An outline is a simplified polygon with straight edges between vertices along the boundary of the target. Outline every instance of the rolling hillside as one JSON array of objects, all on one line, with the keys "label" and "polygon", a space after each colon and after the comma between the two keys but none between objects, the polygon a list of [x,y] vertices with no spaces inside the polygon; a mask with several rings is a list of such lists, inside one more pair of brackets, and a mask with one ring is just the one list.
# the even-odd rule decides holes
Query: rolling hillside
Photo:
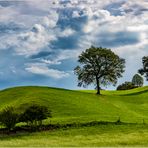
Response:
[{"label": "rolling hillside", "polygon": [[128,122],[136,122],[140,123],[143,122],[143,118],[148,124],[148,87],[144,87],[136,89],[125,91],[103,91],[101,96],[96,95],[94,91],[75,91],[62,89],[43,87],[37,87],[30,86],[26,87],[19,87],[7,89],[0,91],[0,110],[7,106],[11,105],[17,107],[21,106],[22,110],[27,104],[34,103],[45,105],[49,106],[52,112],[53,117],[51,121],[53,123],[58,123],[65,122],[63,123],[76,122],[83,122],[96,121],[94,120],[101,121],[99,120],[108,121],[116,121],[120,116],[121,121]]}]

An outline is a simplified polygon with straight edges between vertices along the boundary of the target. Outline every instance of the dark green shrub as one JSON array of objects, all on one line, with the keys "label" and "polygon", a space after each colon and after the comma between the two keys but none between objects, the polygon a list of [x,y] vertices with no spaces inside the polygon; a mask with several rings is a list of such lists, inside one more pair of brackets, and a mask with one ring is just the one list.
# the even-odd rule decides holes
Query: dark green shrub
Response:
[{"label": "dark green shrub", "polygon": [[0,123],[6,127],[7,129],[8,127],[9,132],[12,128],[13,130],[15,126],[18,121],[18,115],[13,107],[8,107],[4,109],[0,112]]},{"label": "dark green shrub", "polygon": [[126,82],[122,84],[117,87],[117,90],[127,90],[132,89],[137,87],[131,82]]},{"label": "dark green shrub", "polygon": [[25,109],[24,113],[21,114],[20,117],[19,121],[22,122],[26,122],[26,123],[31,125],[32,126],[42,125],[42,122],[43,120],[49,118],[47,117],[51,117],[51,111],[47,109],[49,108],[45,107],[47,106],[35,105],[36,104],[32,105],[26,108],[26,111]]}]

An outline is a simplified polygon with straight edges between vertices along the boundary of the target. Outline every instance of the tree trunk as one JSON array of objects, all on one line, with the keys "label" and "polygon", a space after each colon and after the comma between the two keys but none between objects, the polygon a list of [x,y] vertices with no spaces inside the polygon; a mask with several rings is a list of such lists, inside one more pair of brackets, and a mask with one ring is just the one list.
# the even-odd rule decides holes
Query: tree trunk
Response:
[{"label": "tree trunk", "polygon": [[97,88],[97,94],[100,95],[100,84],[98,78],[96,76]]}]

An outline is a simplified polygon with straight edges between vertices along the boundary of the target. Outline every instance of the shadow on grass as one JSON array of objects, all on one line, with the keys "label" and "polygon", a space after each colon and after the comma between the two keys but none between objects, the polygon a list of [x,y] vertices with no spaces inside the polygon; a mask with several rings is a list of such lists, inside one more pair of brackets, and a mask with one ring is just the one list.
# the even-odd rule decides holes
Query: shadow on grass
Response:
[{"label": "shadow on grass", "polygon": [[148,90],[142,90],[144,91],[130,93],[128,94],[121,94],[117,96],[126,96],[139,95],[145,93],[147,93],[148,91]]},{"label": "shadow on grass", "polygon": [[115,122],[98,121],[94,121],[85,123],[79,123],[63,124],[52,124],[44,125],[40,126],[32,127],[25,125],[27,126],[16,127],[15,129],[8,132],[9,131],[5,128],[1,128],[0,131],[0,140],[4,140],[8,139],[6,140],[13,138],[21,138],[23,136],[27,136],[32,133],[46,131],[54,131],[60,129],[64,129],[64,130],[72,128],[90,127],[94,126],[111,125],[135,125],[138,123],[128,123],[122,122],[119,120],[118,120]]}]

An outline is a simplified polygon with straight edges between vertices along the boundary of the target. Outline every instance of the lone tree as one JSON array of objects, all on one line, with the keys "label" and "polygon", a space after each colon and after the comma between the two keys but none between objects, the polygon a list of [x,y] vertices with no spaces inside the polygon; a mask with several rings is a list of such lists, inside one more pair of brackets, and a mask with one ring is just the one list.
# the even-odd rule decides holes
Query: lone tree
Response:
[{"label": "lone tree", "polygon": [[145,76],[147,81],[148,81],[148,56],[144,56],[142,59],[143,68],[141,70],[140,68],[138,72],[140,73],[140,74]]},{"label": "lone tree", "polygon": [[97,94],[100,94],[100,85],[104,85],[105,86],[111,84],[115,85],[117,83],[117,79],[121,77],[122,77],[122,73],[124,72],[125,64],[125,60],[121,58],[109,49],[104,48],[100,47],[99,48],[95,47],[92,46],[81,53],[81,55],[77,58],[79,58],[78,61],[81,65],[76,67],[74,70],[75,73],[78,77],[78,86],[82,86],[85,87],[90,84],[95,84],[97,89]]},{"label": "lone tree", "polygon": [[139,74],[135,74],[132,79],[132,84],[133,84],[137,87],[142,87],[144,82],[143,77],[142,78]]}]

